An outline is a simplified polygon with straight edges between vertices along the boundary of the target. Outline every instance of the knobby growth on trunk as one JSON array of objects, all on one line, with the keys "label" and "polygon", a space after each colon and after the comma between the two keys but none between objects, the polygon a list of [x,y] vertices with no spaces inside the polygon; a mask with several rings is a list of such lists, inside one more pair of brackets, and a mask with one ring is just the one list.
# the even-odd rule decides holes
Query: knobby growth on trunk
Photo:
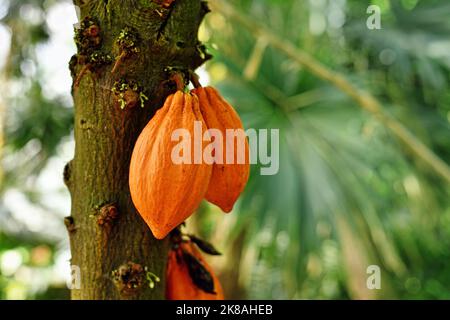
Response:
[{"label": "knobby growth on trunk", "polygon": [[74,0],[74,4],[80,8],[80,23],[76,30],[75,41],[79,50],[69,63],[74,81],[72,89],[75,107],[75,158],[66,165],[64,179],[70,191],[72,200],[71,216],[66,218],[72,254],[71,265],[79,267],[80,287],[72,290],[72,299],[158,299],[164,297],[164,277],[168,248],[168,241],[156,241],[131,202],[128,184],[129,163],[134,144],[140,132],[167,96],[176,90],[175,84],[169,80],[172,70],[194,70],[209,58],[197,37],[198,28],[208,9],[206,2],[195,0]]}]

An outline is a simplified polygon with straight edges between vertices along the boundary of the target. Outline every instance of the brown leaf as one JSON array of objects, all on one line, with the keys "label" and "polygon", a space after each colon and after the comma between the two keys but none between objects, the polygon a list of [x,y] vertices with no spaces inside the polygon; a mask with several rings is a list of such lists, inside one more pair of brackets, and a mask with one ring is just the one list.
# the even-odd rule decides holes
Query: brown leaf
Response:
[{"label": "brown leaf", "polygon": [[197,258],[187,252],[183,251],[183,258],[188,267],[189,274],[194,284],[201,289],[206,292],[215,294],[214,281],[212,276],[209,272]]},{"label": "brown leaf", "polygon": [[192,242],[196,244],[203,252],[208,254],[211,255],[221,255],[221,253],[210,243],[193,235],[189,235],[190,238]]}]

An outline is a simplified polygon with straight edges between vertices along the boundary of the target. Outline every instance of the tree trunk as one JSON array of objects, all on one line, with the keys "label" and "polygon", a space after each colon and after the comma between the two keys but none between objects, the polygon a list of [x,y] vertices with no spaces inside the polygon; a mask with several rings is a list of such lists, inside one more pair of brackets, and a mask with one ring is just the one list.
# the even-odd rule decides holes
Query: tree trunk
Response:
[{"label": "tree trunk", "polygon": [[[128,185],[129,163],[134,144],[139,134],[156,110],[175,87],[168,79],[173,67],[183,70],[194,70],[208,58],[197,38],[198,27],[208,10],[204,1],[194,0],[74,0],[75,5],[80,8],[81,23],[74,36],[79,51],[70,64],[74,82],[72,89],[75,107],[75,158],[65,167],[64,178],[72,197],[72,214],[64,220],[69,232],[72,257],[71,265],[79,267],[81,287],[72,289],[72,299],[164,299],[164,280],[168,241],[155,239],[132,204]],[[161,281],[151,288],[151,273],[159,277]]]}]

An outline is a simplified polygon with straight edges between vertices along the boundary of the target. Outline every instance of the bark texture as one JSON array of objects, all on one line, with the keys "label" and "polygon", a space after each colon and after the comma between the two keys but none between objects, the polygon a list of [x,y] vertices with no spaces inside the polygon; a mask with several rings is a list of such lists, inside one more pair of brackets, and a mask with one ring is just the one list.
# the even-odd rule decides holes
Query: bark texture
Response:
[{"label": "bark texture", "polygon": [[[197,38],[198,27],[207,11],[206,3],[199,0],[78,0],[73,3],[80,8],[81,18],[91,23],[82,23],[76,38],[79,47],[78,54],[71,60],[71,70],[74,78],[73,95],[75,106],[75,158],[65,167],[64,178],[72,197],[72,213],[65,221],[69,231],[72,257],[71,264],[80,267],[81,288],[72,290],[72,299],[164,299],[164,278],[168,247],[168,242],[155,240],[150,231],[133,206],[130,196],[128,182],[128,168],[134,144],[141,130],[175,87],[168,79],[169,75],[167,70],[176,67],[184,70],[197,68],[208,58]],[[111,90],[115,87],[120,88],[122,83],[128,83],[134,90],[118,93]],[[151,272],[162,280],[152,289],[148,280]],[[120,62],[112,73],[115,60],[120,58]],[[108,54],[112,61],[108,61]]]}]

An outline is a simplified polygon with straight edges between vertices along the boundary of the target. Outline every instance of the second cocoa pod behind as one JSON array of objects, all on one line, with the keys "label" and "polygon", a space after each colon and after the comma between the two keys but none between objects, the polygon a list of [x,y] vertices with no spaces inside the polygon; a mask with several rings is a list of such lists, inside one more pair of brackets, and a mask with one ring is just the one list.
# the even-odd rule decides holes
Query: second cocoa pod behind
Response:
[{"label": "second cocoa pod behind", "polygon": [[[222,143],[222,153],[219,157],[222,163],[214,163],[211,178],[205,198],[210,202],[218,206],[225,212],[230,212],[239,196],[244,189],[249,177],[250,166],[249,165],[249,146],[240,117],[231,105],[224,100],[216,89],[209,87],[198,87],[191,91],[194,95],[198,96],[201,112],[204,119],[209,130],[216,129],[222,133],[223,141],[217,143]],[[227,129],[235,130],[237,134],[237,138],[232,140],[226,140],[227,134]]]}]

